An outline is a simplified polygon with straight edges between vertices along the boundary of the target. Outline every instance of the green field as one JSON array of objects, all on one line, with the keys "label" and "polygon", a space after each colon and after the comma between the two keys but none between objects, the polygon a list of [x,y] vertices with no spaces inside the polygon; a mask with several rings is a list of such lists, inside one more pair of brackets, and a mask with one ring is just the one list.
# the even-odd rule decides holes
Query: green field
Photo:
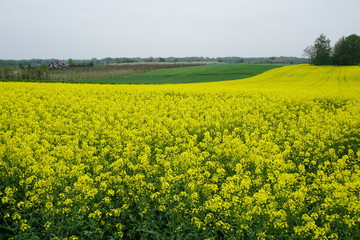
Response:
[{"label": "green field", "polygon": [[156,70],[148,72],[118,78],[114,78],[99,80],[85,80],[81,82],[90,83],[100,83],[123,84],[159,84],[182,83],[186,83],[209,82],[229,80],[249,78],[274,68],[282,67],[283,65],[268,64],[270,65],[250,64],[216,64],[212,65],[206,65],[200,66],[165,69]]}]

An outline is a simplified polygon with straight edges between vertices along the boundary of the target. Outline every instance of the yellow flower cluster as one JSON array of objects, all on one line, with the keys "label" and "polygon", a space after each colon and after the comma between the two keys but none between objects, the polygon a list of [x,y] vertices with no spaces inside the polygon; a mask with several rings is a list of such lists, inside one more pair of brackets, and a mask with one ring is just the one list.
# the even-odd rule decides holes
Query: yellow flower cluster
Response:
[{"label": "yellow flower cluster", "polygon": [[360,237],[360,169],[360,74],[359,67],[316,67],[302,65],[276,69],[253,78],[217,83],[148,86],[21,83],[1,83],[0,108],[0,217],[0,230],[5,237],[23,239],[205,239],[353,239]]}]

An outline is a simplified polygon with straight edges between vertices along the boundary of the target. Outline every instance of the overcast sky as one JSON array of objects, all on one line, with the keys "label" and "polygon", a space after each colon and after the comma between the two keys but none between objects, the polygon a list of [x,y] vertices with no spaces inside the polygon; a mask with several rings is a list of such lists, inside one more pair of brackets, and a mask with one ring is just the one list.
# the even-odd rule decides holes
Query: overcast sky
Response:
[{"label": "overcast sky", "polygon": [[360,35],[360,0],[197,0],[48,0],[0,0],[0,59],[25,59],[38,58],[83,59],[111,57],[174,57],[197,56],[214,57],[237,56],[244,57],[301,56],[304,48],[312,43],[323,32],[334,43],[342,36],[353,34]]}]

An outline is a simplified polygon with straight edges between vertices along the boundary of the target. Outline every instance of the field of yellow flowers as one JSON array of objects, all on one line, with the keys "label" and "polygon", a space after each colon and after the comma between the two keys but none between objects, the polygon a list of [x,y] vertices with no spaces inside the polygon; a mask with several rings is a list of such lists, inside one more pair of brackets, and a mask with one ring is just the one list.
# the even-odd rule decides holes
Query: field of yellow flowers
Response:
[{"label": "field of yellow flowers", "polygon": [[298,65],[278,68],[249,79],[212,83],[168,85],[105,85],[46,83],[0,83],[0,239],[264,239],[360,239],[360,67],[318,67]]}]

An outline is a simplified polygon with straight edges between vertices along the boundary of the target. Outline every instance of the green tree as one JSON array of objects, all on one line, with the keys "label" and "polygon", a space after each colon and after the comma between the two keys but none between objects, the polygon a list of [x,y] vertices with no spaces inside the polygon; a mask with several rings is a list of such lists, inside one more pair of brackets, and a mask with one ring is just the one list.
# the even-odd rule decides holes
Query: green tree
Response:
[{"label": "green tree", "polygon": [[147,62],[155,62],[155,61],[154,57],[149,57],[147,60]]},{"label": "green tree", "polygon": [[349,36],[345,38],[345,37],[340,38],[334,47],[333,62],[334,64],[339,65],[356,65],[360,64],[360,36],[356,35],[357,34],[353,34]]},{"label": "green tree", "polygon": [[70,67],[74,67],[75,65],[74,61],[72,61],[74,60],[70,58],[68,61]]},{"label": "green tree", "polygon": [[314,47],[315,49],[315,55],[313,59],[313,64],[316,65],[327,65],[331,64],[332,60],[331,56],[332,50],[332,49],[330,45],[330,40],[323,34],[321,34],[315,41]]},{"label": "green tree", "polygon": [[25,68],[23,63],[21,62],[19,62],[18,66],[20,69],[24,69]]}]

